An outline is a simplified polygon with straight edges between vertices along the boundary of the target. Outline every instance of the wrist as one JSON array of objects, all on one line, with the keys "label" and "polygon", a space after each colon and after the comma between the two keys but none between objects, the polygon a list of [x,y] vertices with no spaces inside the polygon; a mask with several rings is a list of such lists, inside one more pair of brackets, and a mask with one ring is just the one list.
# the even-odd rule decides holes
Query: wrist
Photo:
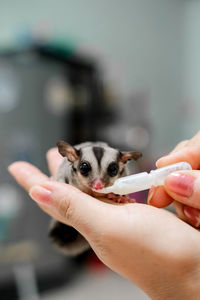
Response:
[{"label": "wrist", "polygon": [[161,281],[159,280],[154,284],[152,284],[152,288],[147,292],[152,300],[175,300],[179,299],[184,300],[195,300],[200,298],[200,266],[199,261],[195,266],[191,267],[191,266],[184,269],[182,268],[176,270],[176,274],[172,274],[167,277],[163,277]]}]

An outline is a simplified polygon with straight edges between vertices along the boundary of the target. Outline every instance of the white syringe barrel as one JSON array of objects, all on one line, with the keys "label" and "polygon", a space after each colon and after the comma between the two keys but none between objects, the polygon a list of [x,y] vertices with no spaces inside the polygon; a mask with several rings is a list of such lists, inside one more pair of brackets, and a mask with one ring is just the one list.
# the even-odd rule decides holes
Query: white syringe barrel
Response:
[{"label": "white syringe barrel", "polygon": [[165,184],[164,183],[165,179],[170,173],[183,170],[191,170],[192,168],[190,164],[186,162],[179,162],[181,163],[177,163],[170,165],[169,165],[165,167],[154,170],[153,169],[150,173],[153,177],[154,184],[153,185],[157,186]]},{"label": "white syringe barrel", "polygon": [[113,185],[109,187],[102,189],[101,192],[106,193],[110,193],[112,192],[116,194],[124,195],[144,190],[151,188],[152,185],[156,186],[163,185],[165,180],[166,176],[173,172],[179,171],[182,170],[192,170],[191,165],[185,162],[181,162],[179,163],[173,164],[159,169],[153,170],[150,173],[144,172],[128,176],[117,179]]}]

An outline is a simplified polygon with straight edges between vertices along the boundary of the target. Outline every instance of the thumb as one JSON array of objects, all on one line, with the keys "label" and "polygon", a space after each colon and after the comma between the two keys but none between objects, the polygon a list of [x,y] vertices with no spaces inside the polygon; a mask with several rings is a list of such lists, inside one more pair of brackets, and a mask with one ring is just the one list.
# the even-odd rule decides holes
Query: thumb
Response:
[{"label": "thumb", "polygon": [[48,214],[62,222],[68,225],[72,226],[88,239],[90,239],[91,234],[95,231],[96,232],[100,232],[105,225],[106,218],[101,217],[109,213],[109,205],[90,196],[84,193],[72,186],[65,183],[56,182],[52,181],[48,181],[43,183],[40,185],[36,185],[31,188],[30,193],[31,198],[37,202]]},{"label": "thumb", "polygon": [[170,195],[172,199],[173,199],[179,203],[183,204],[182,206],[182,210],[184,214],[191,224],[197,227],[200,225],[200,171],[196,170],[190,170],[188,171],[181,171],[172,173],[166,177],[164,188],[166,192]]}]

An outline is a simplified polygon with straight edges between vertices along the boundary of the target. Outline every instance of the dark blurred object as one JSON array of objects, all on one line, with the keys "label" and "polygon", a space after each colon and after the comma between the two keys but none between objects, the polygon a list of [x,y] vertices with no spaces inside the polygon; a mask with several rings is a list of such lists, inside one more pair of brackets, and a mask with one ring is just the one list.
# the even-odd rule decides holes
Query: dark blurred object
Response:
[{"label": "dark blurred object", "polygon": [[38,45],[24,49],[7,51],[0,54],[0,158],[0,239],[1,243],[0,250],[0,294],[2,299],[28,299],[27,292],[36,295],[38,291],[53,287],[69,281],[77,269],[77,264],[74,260],[65,257],[54,251],[47,236],[49,219],[28,197],[9,175],[6,167],[15,160],[23,160],[31,162],[46,172],[45,154],[48,149],[56,144],[58,140],[63,139],[73,144],[89,140],[95,141],[98,137],[96,135],[97,130],[105,120],[110,121],[114,115],[108,106],[104,96],[104,88],[95,62],[85,57],[79,57],[70,49],[48,45]]}]

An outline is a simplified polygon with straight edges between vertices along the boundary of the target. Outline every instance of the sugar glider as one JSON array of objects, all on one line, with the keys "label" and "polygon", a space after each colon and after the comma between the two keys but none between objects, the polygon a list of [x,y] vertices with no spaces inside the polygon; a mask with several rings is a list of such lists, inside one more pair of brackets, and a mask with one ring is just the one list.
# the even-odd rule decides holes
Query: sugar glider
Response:
[{"label": "sugar glider", "polygon": [[[136,160],[143,155],[139,152],[122,152],[117,149],[110,147],[107,143],[101,142],[86,142],[73,146],[63,141],[59,141],[57,144],[59,153],[64,157],[63,161],[60,166],[57,175],[57,181],[73,185],[82,191],[93,196],[97,196],[96,191],[113,184],[116,179],[128,175],[128,169],[126,164],[128,160]],[[61,223],[52,219],[49,235],[54,244],[66,255],[77,255],[87,250],[90,246],[83,236],[72,227]],[[135,202],[126,196],[122,196],[111,194],[104,196],[115,201],[123,203],[130,202]]]}]

